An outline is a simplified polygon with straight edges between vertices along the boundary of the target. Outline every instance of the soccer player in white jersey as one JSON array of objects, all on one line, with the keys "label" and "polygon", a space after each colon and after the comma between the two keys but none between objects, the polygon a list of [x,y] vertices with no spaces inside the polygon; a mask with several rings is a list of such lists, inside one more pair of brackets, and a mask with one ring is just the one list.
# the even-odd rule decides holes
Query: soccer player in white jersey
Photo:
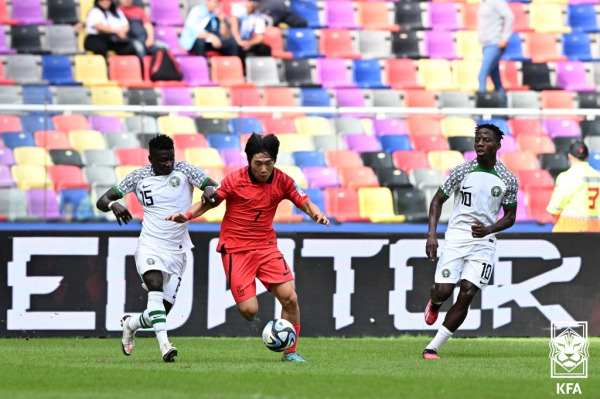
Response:
[{"label": "soccer player in white jersey", "polygon": [[[483,124],[476,127],[474,146],[477,157],[454,168],[432,199],[429,210],[429,222],[426,246],[426,253],[429,260],[435,261],[437,257],[438,243],[436,232],[443,203],[454,193],[454,207],[445,236],[445,246],[438,261],[435,274],[435,283],[430,290],[430,300],[425,311],[425,320],[428,325],[433,325],[437,319],[442,303],[451,296],[457,283],[460,289],[456,301],[447,313],[442,325],[433,339],[426,347],[423,353],[424,359],[439,359],[437,352],[465,320],[470,305],[477,292],[488,284],[494,267],[496,237],[495,233],[505,230],[514,224],[516,216],[518,182],[516,176],[505,167],[497,158],[497,152],[500,148],[503,132],[494,124]],[[500,208],[504,211],[503,217],[498,219]]]},{"label": "soccer player in white jersey", "polygon": [[173,362],[178,350],[169,342],[166,325],[166,316],[174,304],[179,285],[186,266],[186,252],[193,247],[187,228],[187,224],[178,224],[165,220],[168,215],[181,212],[185,213],[191,207],[194,187],[204,190],[208,186],[217,186],[217,183],[208,177],[199,169],[185,161],[175,162],[173,140],[165,135],[159,134],[149,141],[149,165],[131,172],[124,179],[101,196],[97,202],[97,208],[105,212],[112,211],[116,217],[119,224],[131,222],[132,216],[126,207],[116,201],[133,192],[143,207],[144,219],[135,254],[135,259],[137,270],[143,281],[143,286],[148,290],[147,309],[138,317],[124,316],[121,322],[123,328],[122,349],[124,354],[128,356],[133,352],[135,331],[140,328],[153,328],[156,334],[163,360],[167,362]]}]

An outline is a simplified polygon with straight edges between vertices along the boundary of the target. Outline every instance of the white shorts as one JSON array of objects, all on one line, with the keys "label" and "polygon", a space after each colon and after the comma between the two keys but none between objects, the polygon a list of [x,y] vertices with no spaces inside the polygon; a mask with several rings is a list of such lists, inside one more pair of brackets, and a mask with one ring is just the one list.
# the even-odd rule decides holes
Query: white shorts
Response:
[{"label": "white shorts", "polygon": [[[158,270],[162,272],[163,276],[163,295],[165,300],[174,305],[177,292],[181,283],[181,278],[185,271],[187,263],[187,257],[186,253],[170,253],[145,246],[138,246],[134,254],[137,270],[140,277],[150,270]],[[144,290],[148,288],[142,283]]]},{"label": "white shorts", "polygon": [[461,243],[459,244],[446,241],[445,245],[438,261],[435,274],[435,283],[442,283],[455,284],[461,280],[467,280],[480,288],[487,286],[493,271],[495,259],[495,244],[476,242],[468,244]]}]

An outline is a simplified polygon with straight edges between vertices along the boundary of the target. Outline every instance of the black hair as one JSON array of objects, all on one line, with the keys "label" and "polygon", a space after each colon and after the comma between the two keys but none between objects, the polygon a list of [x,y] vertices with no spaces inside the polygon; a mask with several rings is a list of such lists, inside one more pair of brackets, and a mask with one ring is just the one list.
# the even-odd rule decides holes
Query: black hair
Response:
[{"label": "black hair", "polygon": [[483,123],[485,124],[480,124],[476,126],[475,131],[475,135],[481,129],[485,128],[493,132],[497,142],[499,143],[502,139],[504,135],[504,134],[501,129],[497,126],[493,124],[487,123]]},{"label": "black hair", "polygon": [[280,143],[277,137],[273,134],[262,135],[256,133],[252,133],[247,142],[245,147],[245,151],[249,164],[254,156],[254,155],[262,153],[267,153],[273,160],[275,162],[277,158]]},{"label": "black hair", "polygon": [[172,138],[164,134],[159,133],[149,141],[149,151],[156,150],[174,150],[174,143]]},{"label": "black hair", "polygon": [[119,15],[117,11],[117,5],[115,1],[111,0],[110,7],[106,10],[105,10],[99,6],[99,0],[94,0],[94,7],[95,7],[99,9],[103,12],[105,16],[107,11],[111,13],[115,17],[119,18]]}]

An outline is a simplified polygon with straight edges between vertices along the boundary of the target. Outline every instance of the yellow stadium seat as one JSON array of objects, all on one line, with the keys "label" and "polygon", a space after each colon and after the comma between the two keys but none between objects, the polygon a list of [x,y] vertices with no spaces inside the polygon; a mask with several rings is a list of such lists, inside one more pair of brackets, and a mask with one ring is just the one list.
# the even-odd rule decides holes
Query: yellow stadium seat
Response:
[{"label": "yellow stadium seat", "polygon": [[85,22],[87,18],[87,16],[90,10],[94,5],[94,0],[79,0],[80,20],[81,21]]},{"label": "yellow stadium seat", "polygon": [[464,30],[466,31],[459,31],[455,32],[457,56],[464,59],[481,61],[482,57],[482,48],[479,40],[477,31]]},{"label": "yellow stadium seat", "polygon": [[120,165],[115,167],[115,173],[119,181],[123,180],[128,174],[135,170],[144,167],[140,165]]},{"label": "yellow stadium seat", "polygon": [[530,26],[538,33],[571,33],[571,28],[566,25],[566,17],[563,13],[564,6],[557,4],[552,4],[544,2],[540,2],[538,3],[531,3],[529,7],[529,16]]},{"label": "yellow stadium seat", "polygon": [[21,147],[16,147],[13,151],[14,156],[16,164],[23,165],[48,166],[53,165],[53,164],[49,155],[45,148],[41,147],[33,147],[23,146]]},{"label": "yellow stadium seat", "polygon": [[290,153],[297,151],[311,151],[315,149],[313,142],[310,136],[297,133],[290,133],[286,134],[278,134],[276,135],[280,142],[280,149]]},{"label": "yellow stadium seat", "polygon": [[[213,87],[194,87],[194,104],[199,107],[226,107],[230,106],[227,89],[219,86]],[[236,117],[236,114],[227,112],[217,111],[201,111],[202,116],[205,118],[231,118]]]},{"label": "yellow stadium seat", "polygon": [[69,139],[73,148],[82,154],[84,150],[105,149],[106,147],[106,143],[104,137],[101,132],[94,130],[72,130],[68,132]]},{"label": "yellow stadium seat", "polygon": [[201,168],[205,166],[214,166],[221,167],[225,166],[224,162],[218,150],[214,148],[206,147],[192,147],[184,150],[186,160],[193,165]]},{"label": "yellow stadium seat", "polygon": [[450,61],[443,59],[419,59],[417,63],[418,67],[418,80],[420,85],[425,87],[429,91],[457,90],[457,87],[453,80]]},{"label": "yellow stadium seat", "polygon": [[157,118],[157,122],[159,131],[164,134],[171,136],[178,134],[198,134],[196,126],[193,118],[187,116],[169,115],[162,115]]},{"label": "yellow stadium seat", "polygon": [[82,82],[84,86],[117,86],[117,82],[108,80],[108,73],[106,61],[104,57],[100,55],[79,54],[74,56],[74,79],[77,81]]},{"label": "yellow stadium seat", "polygon": [[35,165],[12,165],[11,170],[13,180],[17,183],[17,187],[22,190],[34,189],[53,188],[53,184],[51,179],[48,175],[46,167]]},{"label": "yellow stadium seat", "polygon": [[327,118],[316,116],[306,116],[302,117],[296,117],[294,121],[298,133],[310,136],[319,135],[333,135],[334,132]]},{"label": "yellow stadium seat", "polygon": [[458,151],[450,150],[434,150],[427,153],[428,160],[431,167],[432,168],[440,170],[444,175],[449,170],[460,164],[465,162],[463,154]]},{"label": "yellow stadium seat", "polygon": [[464,117],[446,117],[440,121],[442,134],[446,137],[463,136],[473,136],[475,131],[476,123],[473,119]]},{"label": "yellow stadium seat", "polygon": [[[91,99],[92,105],[103,106],[124,106],[124,97],[122,88],[116,86],[114,87],[91,87]],[[134,116],[135,113],[119,111],[102,111],[97,113],[98,115],[113,116],[124,118]]]},{"label": "yellow stadium seat", "polygon": [[452,63],[452,68],[453,78],[458,87],[458,90],[468,92],[477,92],[479,85],[478,80],[478,76],[481,64],[481,61],[471,60],[454,60]]},{"label": "yellow stadium seat", "polygon": [[359,212],[361,217],[367,217],[372,223],[403,223],[406,219],[404,215],[395,215],[394,210],[392,194],[389,188],[385,187],[361,187],[356,191],[358,192]]},{"label": "yellow stadium seat", "polygon": [[288,165],[277,165],[278,169],[279,169],[288,175],[296,182],[299,187],[304,188],[308,188],[308,184],[304,175],[302,171],[298,166]]}]

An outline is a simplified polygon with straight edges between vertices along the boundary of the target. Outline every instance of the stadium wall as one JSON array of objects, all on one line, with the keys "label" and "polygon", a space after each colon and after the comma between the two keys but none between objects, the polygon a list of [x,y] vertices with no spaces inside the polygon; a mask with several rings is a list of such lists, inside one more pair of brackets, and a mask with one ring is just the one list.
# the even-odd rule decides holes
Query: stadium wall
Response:
[{"label": "stadium wall", "polygon": [[[122,231],[72,231],[66,230],[0,231],[0,336],[11,337],[90,336],[119,336],[121,315],[140,313],[145,307],[145,294],[133,260],[138,234],[134,229]],[[425,258],[423,234],[371,233],[338,233],[284,232],[279,234],[279,245],[295,274],[302,315],[302,336],[390,336],[402,334],[432,334],[441,322],[430,328],[423,322],[423,312],[436,265]],[[458,336],[548,336],[551,321],[588,321],[590,335],[600,335],[600,293],[597,275],[597,263],[600,253],[595,234],[506,233],[501,235],[497,245],[498,259],[490,286],[477,296]],[[167,319],[173,336],[241,336],[258,335],[264,323],[280,313],[273,297],[258,283],[261,324],[251,325],[238,315],[226,283],[219,254],[215,250],[218,235],[216,231],[191,231],[195,247],[188,255],[188,266],[180,288],[177,303]],[[445,304],[441,311],[446,311],[451,304]]]}]

